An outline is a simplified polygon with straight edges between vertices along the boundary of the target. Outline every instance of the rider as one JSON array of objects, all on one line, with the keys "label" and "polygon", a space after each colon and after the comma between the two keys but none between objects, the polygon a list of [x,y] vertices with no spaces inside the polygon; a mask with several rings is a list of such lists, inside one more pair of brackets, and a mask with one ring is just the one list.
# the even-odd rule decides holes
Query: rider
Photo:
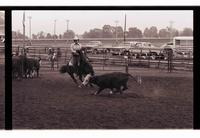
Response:
[{"label": "rider", "polygon": [[82,47],[80,43],[79,45],[79,39],[76,35],[73,40],[74,40],[74,43],[71,44],[72,60],[71,61],[73,66],[77,67],[78,66],[80,65],[80,57],[79,52],[80,54]]}]

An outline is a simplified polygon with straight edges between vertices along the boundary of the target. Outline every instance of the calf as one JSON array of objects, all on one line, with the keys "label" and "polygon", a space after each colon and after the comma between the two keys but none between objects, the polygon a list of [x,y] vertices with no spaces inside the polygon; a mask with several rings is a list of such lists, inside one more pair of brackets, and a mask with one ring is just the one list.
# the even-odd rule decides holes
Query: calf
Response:
[{"label": "calf", "polygon": [[22,56],[15,56],[17,57],[12,57],[12,74],[14,78],[17,77],[18,78],[22,78],[23,76],[23,72],[26,72],[25,66],[24,66],[26,62],[26,57]]},{"label": "calf", "polygon": [[20,59],[21,58],[12,58],[12,77],[15,78],[22,78],[22,63]]},{"label": "calf", "polygon": [[[97,92],[94,94],[96,95],[98,94],[103,90],[107,88],[111,89],[111,91],[112,93],[115,88],[116,90],[116,92],[120,92],[120,95],[124,90],[128,89],[127,84],[129,77],[133,78],[134,80],[140,84],[141,84],[141,79],[140,75],[139,77],[134,77],[131,75],[127,73],[115,72],[113,73],[109,73],[97,76],[92,76],[89,74],[86,76],[82,84],[82,85],[86,86],[89,82],[90,83],[97,85],[99,88]],[[123,87],[122,89],[120,88]]]},{"label": "calf", "polygon": [[39,72],[41,61],[40,57],[39,59],[28,58],[27,57],[25,66],[26,70],[26,74],[30,76],[31,77],[33,77],[33,75],[32,75],[35,70],[37,73],[37,77],[39,77]]},{"label": "calf", "polygon": [[22,78],[23,76],[27,77],[27,75],[32,76],[32,74],[35,70],[37,72],[37,76],[39,76],[39,71],[41,59],[40,58],[38,59],[28,58],[24,56],[16,56],[18,57],[13,57],[12,60],[12,71],[13,77],[17,77],[20,78],[18,77]]}]

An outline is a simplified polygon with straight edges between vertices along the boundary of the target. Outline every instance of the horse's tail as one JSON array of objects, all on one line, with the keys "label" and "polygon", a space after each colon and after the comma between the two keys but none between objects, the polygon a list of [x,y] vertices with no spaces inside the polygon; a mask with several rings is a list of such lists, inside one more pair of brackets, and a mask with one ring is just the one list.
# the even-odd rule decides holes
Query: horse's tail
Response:
[{"label": "horse's tail", "polygon": [[137,83],[141,84],[142,82],[141,76],[132,76],[132,75],[128,73],[128,77],[129,76],[134,79]]},{"label": "horse's tail", "polygon": [[65,65],[61,66],[61,67],[59,71],[61,73],[66,73],[68,70],[68,65]]}]

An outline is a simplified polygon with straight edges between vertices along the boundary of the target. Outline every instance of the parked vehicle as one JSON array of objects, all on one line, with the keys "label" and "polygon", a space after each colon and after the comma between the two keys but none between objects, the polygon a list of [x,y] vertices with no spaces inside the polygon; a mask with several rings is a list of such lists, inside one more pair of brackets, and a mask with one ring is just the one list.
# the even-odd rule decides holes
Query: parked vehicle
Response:
[{"label": "parked vehicle", "polygon": [[102,46],[102,42],[100,41],[91,41],[85,45],[89,46],[87,47],[97,47]]},{"label": "parked vehicle", "polygon": [[155,60],[166,60],[167,59],[166,55],[162,54],[164,53],[159,53],[158,56],[155,57]]},{"label": "parked vehicle", "polygon": [[103,48],[94,48],[96,49],[92,49],[92,53],[95,54],[100,54],[107,53],[107,49]]},{"label": "parked vehicle", "polygon": [[158,55],[158,53],[156,52],[151,52],[147,53],[147,58],[150,59],[155,60]]},{"label": "parked vehicle", "polygon": [[148,57],[147,53],[138,53],[136,56],[137,59],[147,59],[147,55]]},{"label": "parked vehicle", "polygon": [[90,42],[84,45],[83,46],[83,50],[84,48],[85,52],[90,53],[98,53],[96,52],[97,50],[97,49],[101,48],[103,44],[102,43],[101,41],[90,41]]}]

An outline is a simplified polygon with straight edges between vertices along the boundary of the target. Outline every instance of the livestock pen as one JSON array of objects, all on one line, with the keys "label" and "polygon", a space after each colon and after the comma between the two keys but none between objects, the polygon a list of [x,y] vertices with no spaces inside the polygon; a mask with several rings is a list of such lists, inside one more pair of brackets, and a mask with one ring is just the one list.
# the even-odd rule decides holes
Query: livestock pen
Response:
[{"label": "livestock pen", "polygon": [[[175,71],[177,70],[182,71],[180,70],[187,71],[193,71],[193,58],[190,56],[186,57],[182,56],[176,57],[171,58],[170,61],[168,59],[164,59],[158,58],[159,59],[143,58],[136,58],[138,57],[132,55],[127,58],[126,56],[118,55],[113,55],[109,52],[103,52],[99,54],[90,53],[86,53],[91,63],[95,69],[106,70],[112,70],[112,68],[117,67],[121,70],[126,70],[127,66],[131,71],[131,69],[140,68],[150,68],[162,70],[166,70],[170,71],[174,70]],[[31,46],[26,46],[26,50],[27,56],[32,57],[34,58],[39,57],[42,59],[42,63],[41,68],[47,69],[47,70],[52,68],[52,63],[49,58],[48,51],[49,47],[53,49],[55,53],[57,53],[59,48],[60,54],[60,56],[54,61],[54,65],[53,66],[58,69],[60,66],[65,64],[70,60],[71,56],[71,52],[69,47],[60,46],[42,45],[33,45]],[[22,47],[21,47],[17,45],[12,47],[12,51],[14,55],[22,50]],[[138,53],[141,54],[143,53]]]}]

